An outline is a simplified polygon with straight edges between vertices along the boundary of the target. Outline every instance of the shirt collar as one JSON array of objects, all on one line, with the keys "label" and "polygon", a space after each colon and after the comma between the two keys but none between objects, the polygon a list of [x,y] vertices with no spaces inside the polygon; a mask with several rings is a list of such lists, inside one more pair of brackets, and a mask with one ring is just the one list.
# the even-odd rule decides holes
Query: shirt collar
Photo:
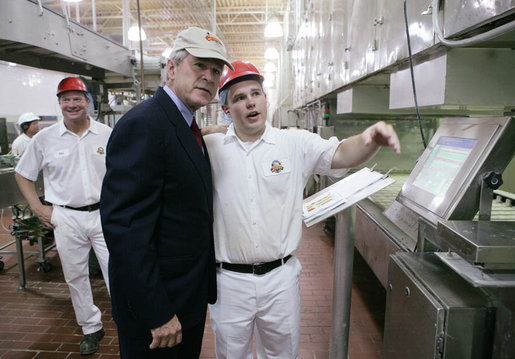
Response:
[{"label": "shirt collar", "polygon": [[178,108],[181,113],[183,116],[189,128],[191,126],[193,119],[193,115],[190,111],[184,104],[170,88],[169,88],[166,84],[163,89],[169,96]]},{"label": "shirt collar", "polygon": [[[254,142],[256,143],[262,141],[271,144],[276,144],[277,142],[277,134],[274,130],[273,132],[271,127],[268,122],[265,122],[265,130],[264,132],[259,139]],[[234,123],[231,123],[228,129],[224,139],[224,143],[228,143],[234,141],[240,141],[235,132],[234,127]]]},{"label": "shirt collar", "polygon": [[[94,134],[98,134],[99,132],[99,128],[98,130],[99,124],[90,116],[88,116],[88,117],[90,121],[90,125],[88,129],[84,132],[83,136],[89,132],[91,132]],[[59,135],[63,135],[67,132],[68,132],[72,133],[66,127],[64,123],[64,119],[60,119],[58,123],[59,123]]]}]

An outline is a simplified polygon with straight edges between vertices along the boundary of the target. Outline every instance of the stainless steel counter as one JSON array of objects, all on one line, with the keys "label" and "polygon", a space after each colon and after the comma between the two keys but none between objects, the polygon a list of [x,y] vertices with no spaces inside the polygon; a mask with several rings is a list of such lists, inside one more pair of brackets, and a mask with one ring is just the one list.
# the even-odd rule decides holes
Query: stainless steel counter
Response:
[{"label": "stainless steel counter", "polygon": [[[19,190],[14,177],[14,168],[5,168],[0,170],[0,209],[8,209],[9,206],[16,204],[27,204],[24,198]],[[41,174],[36,183],[36,188],[38,195],[42,196],[44,192],[43,181]]]}]

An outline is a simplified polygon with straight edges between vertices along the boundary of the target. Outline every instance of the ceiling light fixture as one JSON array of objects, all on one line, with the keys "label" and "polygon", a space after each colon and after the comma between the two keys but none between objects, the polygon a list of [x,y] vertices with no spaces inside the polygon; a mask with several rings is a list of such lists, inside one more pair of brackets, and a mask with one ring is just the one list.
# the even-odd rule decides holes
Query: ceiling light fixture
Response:
[{"label": "ceiling light fixture", "polygon": [[168,58],[170,55],[172,51],[172,48],[168,47],[162,52],[161,56],[165,58]]},{"label": "ceiling light fixture", "polygon": [[267,24],[264,31],[264,36],[268,38],[273,38],[282,37],[283,35],[283,30],[282,26],[279,22],[275,17],[272,17],[267,23]]},{"label": "ceiling light fixture", "polygon": [[279,54],[277,49],[274,47],[268,47],[265,52],[264,57],[265,55],[265,59],[272,60],[278,59],[279,58]]},{"label": "ceiling light fixture", "polygon": [[64,0],[64,2],[75,3],[80,2],[83,0]]},{"label": "ceiling light fixture", "polygon": [[267,78],[266,77],[263,83],[263,86],[267,88],[273,88],[275,84],[274,85],[274,81],[270,80]]},{"label": "ceiling light fixture", "polygon": [[275,64],[271,62],[267,62],[264,67],[264,72],[266,73],[275,72],[276,70],[276,66]]},{"label": "ceiling light fixture", "polygon": [[[128,39],[131,41],[140,41],[140,37],[139,30],[138,26],[134,25],[130,27],[128,31]],[[146,34],[143,28],[141,28],[141,35],[142,41],[145,41],[147,38]]]},{"label": "ceiling light fixture", "polygon": [[283,31],[282,26],[274,15],[270,19],[269,16],[268,0],[266,0],[265,7],[265,23],[266,25],[264,31],[264,36],[267,38],[273,38],[282,37],[283,35]]}]

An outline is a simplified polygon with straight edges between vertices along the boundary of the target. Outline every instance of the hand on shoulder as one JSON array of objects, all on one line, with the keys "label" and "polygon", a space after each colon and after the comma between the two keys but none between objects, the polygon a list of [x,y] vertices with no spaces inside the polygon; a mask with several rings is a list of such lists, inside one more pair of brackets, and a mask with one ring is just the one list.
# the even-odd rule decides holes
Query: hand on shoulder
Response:
[{"label": "hand on shoulder", "polygon": [[229,126],[229,124],[222,124],[218,125],[212,125],[206,126],[201,129],[201,132],[202,136],[203,136],[215,133],[223,133],[223,134],[227,133],[227,130]]}]

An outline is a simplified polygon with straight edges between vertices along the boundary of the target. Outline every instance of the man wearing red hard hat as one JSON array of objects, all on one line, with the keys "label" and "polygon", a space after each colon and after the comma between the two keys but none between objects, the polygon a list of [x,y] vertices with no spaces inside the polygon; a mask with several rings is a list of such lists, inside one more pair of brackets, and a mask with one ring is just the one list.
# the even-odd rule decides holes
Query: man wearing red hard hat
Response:
[{"label": "man wearing red hard hat", "polygon": [[11,148],[11,153],[16,156],[21,157],[29,143],[32,139],[33,136],[39,132],[39,122],[41,119],[32,112],[27,112],[20,115],[18,121],[18,125],[22,132],[13,142]]},{"label": "man wearing red hard hat", "polygon": [[217,267],[218,299],[210,308],[211,323],[214,331],[217,358],[252,358],[252,337],[255,332],[258,357],[275,358],[297,358],[299,353],[300,303],[298,282],[301,266],[295,255],[301,239],[303,190],[309,177],[314,173],[334,176],[367,161],[383,146],[390,146],[396,153],[400,154],[400,143],[392,126],[382,122],[372,125],[362,133],[340,141],[335,137],[325,140],[316,134],[303,130],[281,130],[271,127],[267,121],[267,101],[263,86],[263,77],[252,63],[237,61],[232,63],[234,71],[226,68],[220,79],[219,99],[223,112],[233,120],[226,134],[213,134],[203,137],[209,150],[213,175],[214,201],[214,231]]},{"label": "man wearing red hard hat", "polygon": [[[89,277],[88,261],[90,249],[94,250],[102,271],[103,276],[108,289],[108,259],[109,255],[102,232],[99,210],[101,185],[106,170],[105,163],[105,151],[111,128],[94,120],[88,116],[87,109],[90,102],[87,87],[81,79],[76,77],[69,77],[62,80],[57,86],[57,95],[63,118],[55,124],[42,130],[33,138],[16,168],[16,180],[21,191],[32,210],[45,225],[53,229],[56,245],[67,284],[68,284],[77,322],[82,327],[83,335],[79,348],[81,355],[90,355],[98,350],[100,340],[104,335],[100,309],[94,304]],[[45,199],[51,206],[42,204],[37,195],[34,184],[41,169],[43,171]]]}]

